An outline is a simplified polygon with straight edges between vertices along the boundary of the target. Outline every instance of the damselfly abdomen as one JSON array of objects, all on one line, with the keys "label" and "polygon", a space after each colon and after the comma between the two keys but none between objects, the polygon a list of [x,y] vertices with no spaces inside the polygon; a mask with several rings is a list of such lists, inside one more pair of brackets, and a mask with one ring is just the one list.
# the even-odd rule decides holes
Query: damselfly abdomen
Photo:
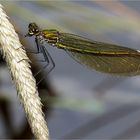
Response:
[{"label": "damselfly abdomen", "polygon": [[51,30],[40,30],[38,26],[34,23],[30,23],[28,27],[28,34],[25,36],[32,37],[30,36],[35,36],[35,40],[37,45],[37,48],[38,52],[42,52],[47,63],[48,62],[44,68],[47,67],[50,62],[52,62],[53,66],[52,67],[49,71],[50,71],[54,68],[54,64],[53,60],[45,47],[45,43],[47,42],[51,46],[55,47],[59,49],[62,49],[69,53],[74,59],[81,63],[86,65],[90,68],[102,72],[119,75],[130,76],[139,75],[140,73],[140,51],[125,47],[112,44],[99,42],[90,40],[83,37],[72,34],[67,33],[63,33],[53,29]]}]

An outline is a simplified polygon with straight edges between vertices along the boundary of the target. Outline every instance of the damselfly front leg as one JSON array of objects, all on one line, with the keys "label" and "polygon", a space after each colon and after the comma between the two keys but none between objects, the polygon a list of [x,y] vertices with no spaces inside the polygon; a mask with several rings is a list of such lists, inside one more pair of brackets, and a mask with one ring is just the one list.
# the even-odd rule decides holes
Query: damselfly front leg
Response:
[{"label": "damselfly front leg", "polygon": [[37,50],[36,51],[32,50],[26,48],[27,53],[30,53],[37,54],[41,53],[40,49],[38,45],[37,38],[35,38],[35,43]]},{"label": "damselfly front leg", "polygon": [[[40,51],[40,53],[42,53],[44,58],[45,59],[41,61],[47,63],[34,75],[35,77],[39,74],[45,69],[49,67],[50,64],[52,66],[48,69],[47,70],[47,74],[49,74],[49,72],[50,72],[54,69],[55,65],[55,64],[51,56],[47,50],[44,45],[45,45],[44,42],[43,38],[36,37],[35,39],[36,41],[36,45]],[[42,77],[37,83],[37,85],[44,79],[46,78]]]}]

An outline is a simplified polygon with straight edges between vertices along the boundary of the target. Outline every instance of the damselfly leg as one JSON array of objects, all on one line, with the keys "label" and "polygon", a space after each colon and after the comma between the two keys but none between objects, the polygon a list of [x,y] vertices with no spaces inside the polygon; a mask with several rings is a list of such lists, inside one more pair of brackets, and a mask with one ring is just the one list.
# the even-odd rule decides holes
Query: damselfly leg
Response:
[{"label": "damselfly leg", "polygon": [[[51,56],[43,44],[41,44],[41,41],[37,38],[35,38],[36,46],[37,46],[37,50],[38,52],[43,54],[44,60],[40,61],[43,62],[47,63],[34,75],[35,77],[41,73],[41,72],[47,68],[50,68],[48,69],[47,70],[47,74],[48,74],[54,69],[55,65],[55,64]],[[37,83],[37,85],[43,80],[46,78],[42,77]]]},{"label": "damselfly leg", "polygon": [[37,49],[37,51],[38,53],[42,51],[40,50],[38,40],[36,36],[35,41]]},{"label": "damselfly leg", "polygon": [[37,38],[35,38],[35,44],[37,48],[37,50],[36,51],[32,50],[26,48],[27,53],[31,53],[36,54],[42,53],[40,50],[39,46],[37,42]]},{"label": "damselfly leg", "polygon": [[[47,70],[47,74],[48,74],[54,69],[55,65],[55,64],[51,56],[45,47],[44,42],[43,44],[44,40],[39,38],[35,37],[35,43],[37,50],[35,51],[27,49],[26,48],[27,53],[40,54],[44,55],[43,56],[43,59],[42,60],[38,60],[36,61],[42,62],[46,63],[45,64],[38,72],[34,74],[34,77],[37,77],[41,72],[47,68],[49,68]],[[40,83],[45,79],[43,76],[37,83],[38,86],[39,84]]]}]

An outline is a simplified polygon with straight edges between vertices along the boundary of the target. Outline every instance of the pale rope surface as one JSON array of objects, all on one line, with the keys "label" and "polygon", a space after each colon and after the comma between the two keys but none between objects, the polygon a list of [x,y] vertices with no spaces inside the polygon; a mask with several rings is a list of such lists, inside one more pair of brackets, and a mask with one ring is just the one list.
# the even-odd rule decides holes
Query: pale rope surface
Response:
[{"label": "pale rope surface", "polygon": [[48,130],[41,107],[42,107],[39,96],[38,97],[38,92],[36,88],[36,82],[32,74],[30,69],[29,60],[25,52],[22,48],[22,46],[16,33],[15,32],[14,28],[11,23],[10,23],[6,14],[3,10],[2,8],[3,8],[1,4],[0,5],[0,43],[3,56],[9,68],[14,82],[15,82],[17,91],[24,108],[33,133],[37,139],[42,140],[47,140],[49,139],[49,135]]}]

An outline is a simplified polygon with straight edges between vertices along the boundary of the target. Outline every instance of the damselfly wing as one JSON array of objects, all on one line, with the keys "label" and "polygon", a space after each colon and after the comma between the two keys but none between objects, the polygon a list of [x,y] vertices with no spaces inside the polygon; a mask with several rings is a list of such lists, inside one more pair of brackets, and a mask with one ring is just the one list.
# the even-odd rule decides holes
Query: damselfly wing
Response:
[{"label": "damselfly wing", "polygon": [[[59,48],[57,49],[62,49],[69,53],[73,58],[82,64],[84,64],[90,68],[90,69],[94,69],[98,71],[107,73],[112,74],[128,76],[140,75],[140,51],[125,47],[112,44],[99,42],[90,40],[83,37],[72,34],[66,33],[62,33],[56,30],[39,30],[38,26],[34,23],[30,23],[29,26],[29,31],[27,35],[25,36],[31,36],[35,35],[36,40],[40,42],[46,42],[52,46]],[[39,46],[44,48],[44,45]]]},{"label": "damselfly wing", "polygon": [[62,48],[66,50],[69,54],[79,62],[88,66],[89,68],[94,69],[98,71],[108,73],[120,75],[128,75],[128,76],[132,75],[136,75],[140,74],[140,53],[136,50],[124,47],[111,44],[93,41],[71,34],[66,33],[62,33],[60,36],[60,41],[58,44],[58,48]]}]

